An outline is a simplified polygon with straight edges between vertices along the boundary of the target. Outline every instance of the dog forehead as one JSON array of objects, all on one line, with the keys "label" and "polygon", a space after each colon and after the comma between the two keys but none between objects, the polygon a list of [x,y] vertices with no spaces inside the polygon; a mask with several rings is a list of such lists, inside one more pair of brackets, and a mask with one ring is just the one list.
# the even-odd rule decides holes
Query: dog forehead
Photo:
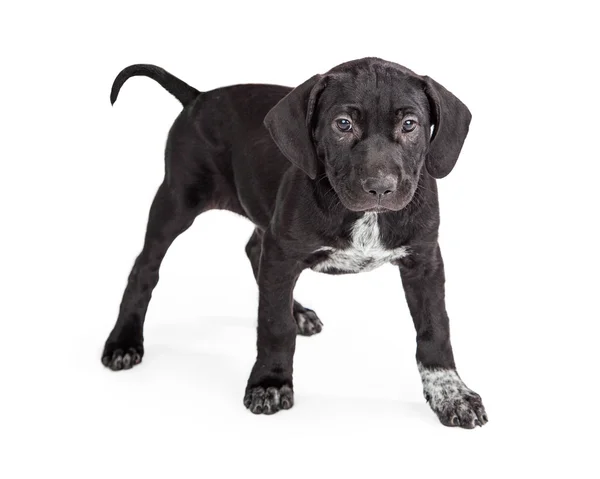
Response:
[{"label": "dog forehead", "polygon": [[376,108],[391,109],[411,106],[420,110],[428,108],[428,101],[421,80],[413,74],[409,74],[391,67],[368,67],[363,66],[353,68],[348,71],[339,71],[331,74],[327,80],[327,85],[322,94],[321,100],[326,108],[336,105],[350,104],[361,105],[370,109]]}]

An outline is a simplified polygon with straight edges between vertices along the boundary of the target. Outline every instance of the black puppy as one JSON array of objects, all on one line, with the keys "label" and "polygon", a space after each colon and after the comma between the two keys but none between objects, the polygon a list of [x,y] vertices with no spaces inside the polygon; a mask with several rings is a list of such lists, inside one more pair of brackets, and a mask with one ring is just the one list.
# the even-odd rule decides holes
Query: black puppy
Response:
[{"label": "black puppy", "polygon": [[144,75],[156,80],[186,107],[175,121],[167,140],[165,177],[151,206],[144,246],[131,271],[116,324],[107,341],[101,358],[104,365],[114,370],[128,369],[141,362],[143,354],[143,323],[151,295],[158,281],[160,264],[173,240],[190,226],[197,215],[211,209],[226,209],[247,217],[257,226],[246,248],[259,288],[257,358],[246,388],[244,405],[254,413],[270,414],[292,407],[294,401],[292,374],[296,334],[312,335],[323,327],[315,312],[293,300],[293,290],[300,273],[307,268],[333,274],[365,272],[388,262],[398,265],[408,304],[417,332],[417,359],[426,399],[443,424],[468,428],[488,422],[480,396],[467,387],[456,372],[449,334],[449,323],[444,300],[444,269],[438,241],[439,212],[436,179],[445,177],[455,165],[468,131],[471,115],[464,104],[438,83],[400,66],[373,57],[342,64],[323,75],[316,75],[295,89],[271,85],[238,85],[201,93],[157,66],[134,65],[122,70],[113,83],[110,102],[114,103],[123,84],[130,76]]}]

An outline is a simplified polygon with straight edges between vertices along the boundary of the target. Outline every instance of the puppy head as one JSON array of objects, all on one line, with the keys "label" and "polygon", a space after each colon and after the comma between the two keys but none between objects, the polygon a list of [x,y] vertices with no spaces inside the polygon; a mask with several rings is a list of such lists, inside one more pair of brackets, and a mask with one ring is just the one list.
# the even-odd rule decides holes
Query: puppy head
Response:
[{"label": "puppy head", "polygon": [[432,79],[420,76],[399,65],[374,58],[367,58],[339,65],[324,75],[316,75],[289,93],[265,116],[265,125],[283,154],[312,179],[325,173],[344,207],[354,211],[372,211],[401,210],[412,200],[423,166],[432,177],[442,178],[450,172],[457,160],[468,131],[471,115],[467,107],[451,93]]}]

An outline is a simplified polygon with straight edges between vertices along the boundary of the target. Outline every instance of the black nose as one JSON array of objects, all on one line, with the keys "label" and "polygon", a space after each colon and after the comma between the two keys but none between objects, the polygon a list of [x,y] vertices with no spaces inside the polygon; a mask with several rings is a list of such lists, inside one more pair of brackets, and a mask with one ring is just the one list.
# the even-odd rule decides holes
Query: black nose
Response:
[{"label": "black nose", "polygon": [[397,180],[394,176],[388,175],[389,176],[375,178],[373,177],[368,178],[362,181],[364,191],[374,196],[384,196],[392,193],[396,190],[397,186]]}]

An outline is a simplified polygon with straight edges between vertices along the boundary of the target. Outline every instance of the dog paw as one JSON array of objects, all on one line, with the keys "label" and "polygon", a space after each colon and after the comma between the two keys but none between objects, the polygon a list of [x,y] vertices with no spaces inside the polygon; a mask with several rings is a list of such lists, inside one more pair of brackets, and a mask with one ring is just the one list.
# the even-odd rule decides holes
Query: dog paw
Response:
[{"label": "dog paw", "polygon": [[284,385],[279,387],[269,387],[265,388],[260,386],[248,388],[245,395],[244,402],[245,407],[255,414],[264,414],[268,415],[276,413],[280,410],[289,409],[294,405],[294,396],[293,389],[288,385]]},{"label": "dog paw", "polygon": [[472,429],[478,426],[482,426],[488,422],[487,414],[481,400],[480,396],[471,390],[451,399],[447,399],[437,403],[435,407],[430,400],[430,404],[442,424],[451,427],[461,427],[467,429]]},{"label": "dog paw", "polygon": [[322,332],[323,324],[317,315],[314,311],[303,307],[300,303],[295,302],[293,311],[298,330],[298,334],[305,336],[310,336]]},{"label": "dog paw", "polygon": [[141,363],[144,352],[143,345],[139,344],[135,345],[113,344],[107,344],[104,349],[101,360],[103,365],[114,371],[129,369]]},{"label": "dog paw", "polygon": [[482,426],[488,422],[488,418],[480,396],[465,385],[458,375],[455,370],[441,369],[429,369],[419,366],[423,384],[424,395],[431,408],[436,414],[442,424],[451,427],[459,427],[472,430],[476,426]]}]

